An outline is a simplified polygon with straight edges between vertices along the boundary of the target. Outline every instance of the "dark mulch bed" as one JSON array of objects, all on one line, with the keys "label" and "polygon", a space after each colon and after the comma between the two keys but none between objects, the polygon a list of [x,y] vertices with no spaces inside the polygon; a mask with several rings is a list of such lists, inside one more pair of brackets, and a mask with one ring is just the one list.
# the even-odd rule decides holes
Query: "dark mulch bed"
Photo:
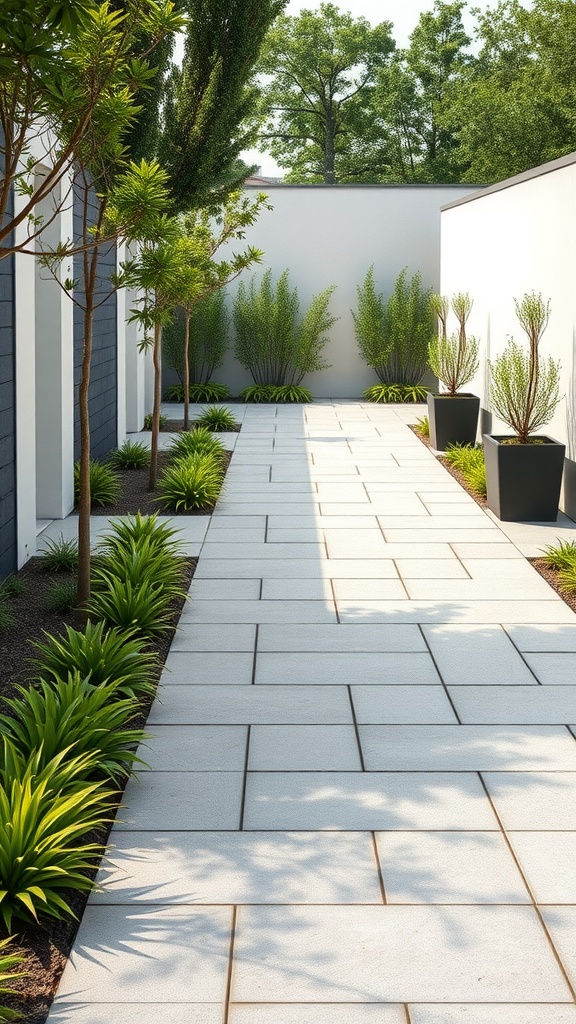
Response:
[{"label": "dark mulch bed", "polygon": [[[20,1011],[23,1024],[44,1024],[46,1017],[72,946],[88,897],[88,893],[66,892],[64,896],[77,916],[77,920],[51,921],[48,917],[39,927],[29,927],[19,932],[15,946],[23,952],[25,960],[19,969],[25,972],[25,977],[11,982],[11,986],[19,995],[12,997],[0,997],[0,1002]],[[48,574],[41,569],[41,559],[34,558],[17,575],[26,585],[26,592],[12,601],[16,623],[5,636],[0,636],[0,698],[14,695],[14,682],[25,683],[31,674],[29,660],[33,653],[32,641],[43,638],[43,631],[60,634],[64,623],[76,625],[73,614],[64,615],[48,612],[44,606],[46,595],[53,581],[68,578],[63,574]],[[157,679],[159,679],[185,599],[177,599],[172,604],[172,625],[165,635],[151,646],[157,657]],[[197,559],[184,559],[183,589],[188,590],[197,563]],[[144,728],[152,703],[153,697],[141,705],[141,714],[132,724],[137,728]],[[85,841],[106,844],[110,826],[88,836]],[[96,873],[95,869],[89,877],[93,878]]]},{"label": "dark mulch bed", "polygon": [[[440,455],[436,456],[445,468],[447,472],[455,478],[469,495],[482,507],[486,509],[488,507],[486,498],[472,489],[459,470],[448,464],[446,460]],[[424,445],[431,450],[431,445],[428,437],[422,435],[414,425],[410,425],[410,428]]]}]

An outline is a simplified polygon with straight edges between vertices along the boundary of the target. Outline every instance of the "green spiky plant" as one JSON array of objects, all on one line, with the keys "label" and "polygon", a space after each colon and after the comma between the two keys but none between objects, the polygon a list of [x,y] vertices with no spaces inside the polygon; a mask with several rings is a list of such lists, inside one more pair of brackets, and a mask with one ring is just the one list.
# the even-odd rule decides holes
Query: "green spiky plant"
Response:
[{"label": "green spiky plant", "polygon": [[[191,403],[217,402],[226,400],[231,394],[230,390],[226,385],[213,381],[209,381],[204,383],[191,383],[189,389],[189,399]],[[173,385],[167,388],[165,394],[165,400],[172,402],[183,402],[184,396],[184,387],[181,385]]]},{"label": "green spiky plant", "polygon": [[174,462],[192,455],[211,455],[222,463],[226,451],[221,440],[213,437],[211,432],[207,427],[199,426],[190,431],[181,433],[176,436],[168,450],[170,461]]},{"label": "green spiky plant", "polygon": [[169,554],[175,559],[182,557],[182,550],[178,539],[179,531],[167,522],[161,522],[156,514],[143,516],[140,512],[133,516],[120,519],[113,522],[111,532],[104,537],[101,544],[100,550],[103,555],[113,558],[116,552],[121,549],[130,549],[134,546],[146,541],[157,550]]},{"label": "green spiky plant", "polygon": [[78,565],[78,545],[76,540],[66,540],[62,533],[57,540],[46,539],[40,553],[42,560],[41,566],[44,571],[52,573],[76,573]]},{"label": "green spiky plant", "polygon": [[447,447],[445,454],[446,461],[460,472],[470,487],[476,494],[485,497],[487,492],[486,485],[486,475],[483,450],[479,447],[470,445],[454,444]]},{"label": "green spiky plant", "polygon": [[[111,467],[96,460],[90,460],[90,492],[92,508],[112,504],[117,500],[120,492],[120,483],[118,477]],[[76,463],[74,477],[74,489],[75,503],[78,507],[80,500],[80,464]]]},{"label": "green spiky plant", "polygon": [[[152,414],[146,414],[144,420],[144,424],[143,429],[146,431],[151,431],[153,424],[153,418]],[[161,414],[159,417],[158,425],[158,429],[162,431],[166,430],[168,422],[167,417]]]},{"label": "green spiky plant", "polygon": [[[0,997],[16,995],[15,990],[9,985],[12,981],[26,976],[24,972],[14,970],[24,961],[24,954],[17,951],[11,951],[10,947],[14,940],[13,936],[0,940]],[[22,1019],[21,1013],[5,1006],[0,1006],[0,1024],[10,1024]]]},{"label": "green spiky plant", "polygon": [[159,479],[158,485],[159,499],[165,507],[175,511],[197,509],[213,509],[222,489],[222,464],[220,458],[211,453],[197,452],[180,458],[164,470]]},{"label": "green spiky plant", "polygon": [[423,437],[429,438],[430,432],[429,420],[428,416],[424,416],[417,419],[415,424],[415,428],[418,433]]},{"label": "green spiky plant", "polygon": [[307,403],[312,401],[312,393],[306,388],[301,385],[272,385],[254,384],[242,390],[239,395],[245,402],[258,403]]},{"label": "green spiky plant", "polygon": [[149,461],[149,451],[146,445],[141,442],[137,442],[127,439],[119,448],[115,449],[110,453],[108,461],[115,470],[128,469],[128,470],[146,468]]},{"label": "green spiky plant", "polygon": [[239,425],[230,411],[225,408],[212,406],[201,411],[195,422],[195,426],[201,426],[207,428],[212,431],[235,431],[239,429]]},{"label": "green spiky plant", "polygon": [[55,580],[50,586],[45,596],[44,603],[46,609],[51,612],[56,613],[64,613],[70,611],[75,607],[77,590],[75,580]]},{"label": "green spiky plant", "polygon": [[380,403],[409,403],[414,404],[426,401],[427,390],[424,386],[411,384],[380,384],[371,386],[363,392],[363,398],[368,401]]},{"label": "green spiky plant", "polygon": [[543,558],[547,565],[557,570],[570,569],[576,566],[576,541],[563,541],[559,539],[556,545],[547,546],[543,551]]}]

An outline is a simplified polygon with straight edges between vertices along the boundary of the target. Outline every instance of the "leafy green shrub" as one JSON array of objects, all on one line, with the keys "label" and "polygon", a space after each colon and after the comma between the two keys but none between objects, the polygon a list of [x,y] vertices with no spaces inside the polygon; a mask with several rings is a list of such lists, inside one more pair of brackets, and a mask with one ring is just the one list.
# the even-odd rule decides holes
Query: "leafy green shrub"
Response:
[{"label": "leafy green shrub", "polygon": [[548,566],[557,570],[569,569],[576,565],[576,542],[572,541],[564,541],[558,540],[558,544],[555,546],[550,545],[545,548],[543,554],[544,560]]},{"label": "leafy green shrub", "polygon": [[76,572],[78,565],[78,546],[76,540],[65,540],[63,534],[60,534],[59,540],[46,540],[44,547],[40,552],[42,559],[42,569],[48,572],[55,573],[71,573]]},{"label": "leafy green shrub", "polygon": [[449,302],[444,296],[432,295],[432,305],[441,325],[441,332],[437,337],[430,341],[428,349],[428,362],[433,373],[445,386],[449,395],[454,396],[475,376],[479,365],[478,356],[479,342],[474,336],[467,337],[466,326],[472,307],[472,302],[468,294],[460,293],[453,296],[451,306],[459,324],[458,334],[447,335],[447,322],[449,311]]},{"label": "leafy green shrub", "polygon": [[447,463],[460,471],[470,487],[479,495],[486,496],[486,476],[483,449],[479,447],[468,445],[455,444],[447,447],[445,454]]},{"label": "leafy green shrub", "polygon": [[[151,431],[152,429],[153,415],[150,413],[145,415],[143,429],[146,431]],[[165,430],[167,426],[168,421],[166,416],[160,414],[159,421],[159,430]]]},{"label": "leafy green shrub", "polygon": [[[13,941],[13,938],[6,938],[0,941],[0,996],[13,995],[15,991],[5,983],[25,976],[24,972],[15,972],[14,968],[18,967],[24,958],[23,954],[18,952],[10,952],[8,948]],[[21,1019],[21,1014],[4,1006],[0,1006],[0,1024],[10,1024],[15,1021]]]},{"label": "leafy green shrub", "polygon": [[201,426],[188,431],[181,432],[174,439],[168,451],[171,462],[197,454],[213,456],[222,463],[226,451],[220,439],[213,437],[211,431],[205,427]]},{"label": "leafy green shrub", "polygon": [[371,386],[363,392],[363,398],[368,401],[382,403],[417,403],[426,401],[427,389],[420,385],[392,384],[381,384]]},{"label": "leafy green shrub", "polygon": [[221,459],[212,453],[196,452],[186,457],[182,457],[166,468],[159,478],[158,489],[160,499],[166,507],[176,510],[205,509],[213,508],[221,491],[223,475]]},{"label": "leafy green shrub", "polygon": [[46,634],[46,640],[33,644],[39,653],[33,664],[39,677],[55,681],[65,678],[75,670],[95,688],[108,683],[115,683],[117,696],[141,699],[153,692],[152,678],[156,661],[154,656],[132,632],[106,628],[103,622],[92,623],[88,621],[83,632],[67,626],[64,635],[58,637]]},{"label": "leafy green shrub", "polygon": [[93,757],[93,769],[87,771],[87,779],[97,777],[102,773],[115,781],[129,774],[131,765],[138,760],[134,751],[144,736],[143,730],[125,727],[138,713],[139,705],[134,699],[119,697],[118,686],[114,681],[95,687],[76,670],[64,679],[41,680],[32,688],[16,687],[20,696],[4,700],[9,710],[7,714],[0,714],[0,726],[4,735],[25,760],[30,760],[34,754],[38,754],[37,768],[42,771],[52,759],[61,753],[75,758],[84,755]]},{"label": "leafy green shrub", "polygon": [[429,420],[428,416],[424,416],[416,419],[415,429],[421,436],[426,437],[430,437],[430,431]]},{"label": "leafy green shrub", "polygon": [[63,613],[71,610],[76,606],[77,586],[75,580],[54,581],[46,594],[44,603],[47,610],[56,613]]},{"label": "leafy green shrub", "polygon": [[514,300],[517,316],[529,339],[529,352],[525,353],[522,347],[509,337],[505,350],[490,363],[491,376],[490,395],[493,408],[499,418],[509,425],[515,433],[520,444],[530,443],[530,436],[550,420],[560,400],[559,386],[561,365],[549,357],[545,361],[539,357],[539,343],[548,324],[550,313],[550,302],[543,300],[541,293],[524,294],[522,301]]},{"label": "leafy green shrub", "polygon": [[[111,467],[96,460],[90,460],[90,481],[91,507],[102,506],[113,503],[117,500],[120,490],[120,483],[118,477]],[[80,496],[80,462],[75,464],[74,479],[74,490],[75,504],[78,505]]]},{"label": "leafy green shrub", "polygon": [[256,384],[243,389],[238,396],[246,402],[259,403],[306,403],[312,401],[312,393],[306,388],[300,385],[272,385]]},{"label": "leafy green shrub", "polygon": [[322,351],[328,339],[326,333],[337,319],[329,315],[328,307],[334,288],[330,288],[313,298],[306,312],[300,317],[297,289],[290,289],[288,270],[284,271],[274,286],[270,269],[264,274],[258,289],[253,278],[248,288],[241,282],[234,302],[233,315],[236,334],[235,353],[241,365],[250,371],[255,383],[261,385],[299,385],[305,374],[326,368],[327,364],[322,356]]},{"label": "leafy green shrub", "polygon": [[153,587],[137,586],[126,580],[110,577],[105,587],[101,579],[101,589],[93,591],[88,606],[89,614],[96,619],[123,630],[130,630],[146,639],[161,636],[169,626],[169,609],[173,595],[167,595]]},{"label": "leafy green shrub", "polygon": [[127,439],[120,447],[112,451],[109,456],[109,464],[116,469],[139,469],[147,467],[149,463],[150,455],[149,449],[143,443],[134,441]]},{"label": "leafy green shrub", "polygon": [[[227,386],[217,382],[211,381],[203,383],[190,384],[189,389],[189,401],[193,403],[216,402],[225,400],[230,397],[231,392]],[[184,386],[181,384],[171,386],[166,389],[165,400],[175,402],[183,402],[184,398]]]},{"label": "leafy green shrub", "polygon": [[212,431],[233,431],[237,429],[239,425],[232,414],[228,409],[212,406],[202,411],[201,415],[196,420],[196,425],[207,428]]},{"label": "leafy green shrub", "polygon": [[14,921],[37,921],[39,913],[56,918],[75,915],[63,895],[64,890],[90,891],[92,883],[87,874],[95,865],[103,852],[102,844],[85,842],[86,834],[110,821],[108,806],[112,793],[99,782],[87,783],[80,777],[91,759],[80,758],[64,761],[64,755],[58,755],[40,771],[35,756],[27,765],[5,739],[0,774],[0,875],[2,881],[2,897],[0,901],[0,916],[7,931],[11,931]]},{"label": "leafy green shrub", "polygon": [[106,555],[95,564],[93,574],[93,585],[95,590],[105,589],[110,580],[117,579],[123,581],[128,580],[136,587],[152,587],[174,596],[181,595],[182,565],[170,552],[161,548],[151,538],[143,538],[136,543],[117,545],[112,555]]},{"label": "leafy green shrub", "polygon": [[134,546],[146,541],[155,549],[170,554],[175,560],[183,555],[177,537],[179,531],[166,522],[160,522],[156,513],[145,516],[138,514],[117,520],[112,525],[111,532],[104,537],[100,549],[104,556],[113,558],[116,551],[120,549],[130,549]]},{"label": "leafy green shrub", "polygon": [[[189,349],[188,358],[191,385],[208,385],[213,372],[221,366],[228,346],[230,323],[230,316],[227,309],[224,290],[218,290],[197,304],[190,313],[189,334]],[[163,352],[168,363],[177,373],[181,381],[184,381],[185,319],[184,311],[178,309],[172,323],[163,327]],[[193,398],[191,393],[190,401],[211,401],[219,399],[210,397]],[[224,386],[214,385],[220,389]]]},{"label": "leafy green shrub", "polygon": [[380,381],[384,384],[419,385],[427,368],[428,346],[435,334],[435,319],[431,301],[432,292],[422,288],[421,274],[417,273],[408,281],[406,268],[401,272],[396,281],[393,293],[385,305],[383,295],[376,292],[373,267],[370,267],[362,286],[358,286],[358,308],[353,313],[356,335],[360,351],[367,364],[374,368]]}]

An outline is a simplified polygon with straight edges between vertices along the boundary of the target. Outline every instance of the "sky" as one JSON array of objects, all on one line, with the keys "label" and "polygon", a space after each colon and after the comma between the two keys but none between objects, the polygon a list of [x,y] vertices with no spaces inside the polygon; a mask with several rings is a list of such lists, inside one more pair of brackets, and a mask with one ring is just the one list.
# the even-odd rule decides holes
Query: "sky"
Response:
[{"label": "sky", "polygon": [[[339,3],[333,0],[340,9],[350,12],[354,17],[363,16],[374,25],[386,20],[394,24],[393,35],[399,47],[407,46],[409,35],[417,24],[421,12],[433,9],[433,0],[350,0]],[[263,175],[280,176],[282,172],[268,154],[251,151],[243,156],[248,161],[260,165]],[[320,6],[320,0],[290,0],[285,13],[296,17],[303,8],[315,10]],[[469,5],[485,10],[495,5],[496,0],[477,0]],[[474,20],[468,15],[464,24],[470,30]]]}]

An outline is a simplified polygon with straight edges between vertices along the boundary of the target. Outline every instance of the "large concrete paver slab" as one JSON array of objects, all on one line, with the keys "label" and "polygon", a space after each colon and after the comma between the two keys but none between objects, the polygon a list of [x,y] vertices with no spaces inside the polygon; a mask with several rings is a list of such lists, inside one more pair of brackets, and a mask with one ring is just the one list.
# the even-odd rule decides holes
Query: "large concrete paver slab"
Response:
[{"label": "large concrete paver slab", "polygon": [[278,601],[260,601],[207,601],[188,606],[184,609],[181,620],[182,624],[190,623],[194,624],[275,623],[291,622],[298,623],[325,623],[337,621],[333,602],[323,601],[291,601],[282,607]]},{"label": "large concrete paver slab", "polygon": [[448,685],[480,685],[485,684],[534,685],[537,681],[505,631],[499,624],[487,624],[481,627],[475,624],[464,625],[448,623],[439,625],[423,625],[423,632],[444,681]]},{"label": "large concrete paver slab", "polygon": [[148,739],[138,748],[138,755],[145,764],[137,766],[140,771],[148,770],[162,772],[218,771],[243,772],[246,756],[247,726],[216,725],[181,725],[155,726],[148,730]]},{"label": "large concrete paver slab", "polygon": [[521,652],[535,652],[550,653],[557,652],[576,653],[576,617],[573,622],[568,624],[555,623],[551,624],[519,624],[506,626],[506,631]]},{"label": "large concrete paver slab", "polygon": [[[51,1011],[49,1018],[50,1024],[140,1024],[147,1019],[150,1012],[150,1002],[134,1002],[127,1004],[102,1002],[94,1003],[80,1003],[58,998]],[[154,1004],[153,1014],[154,1024],[222,1024],[222,1003],[195,1003],[176,1003]]]},{"label": "large concrete paver slab", "polygon": [[294,683],[302,685],[323,684],[406,684],[414,682],[431,685],[438,684],[440,680],[431,657],[428,653],[396,653],[364,654],[342,653],[258,653],[256,665],[256,682],[260,684],[281,684]]},{"label": "large concrete paver slab", "polygon": [[476,600],[463,598],[451,600],[431,600],[416,599],[403,601],[386,600],[376,601],[355,601],[337,600],[337,607],[340,621],[347,623],[356,622],[407,622],[430,623],[494,624],[522,623],[528,621],[539,623],[572,624],[574,617],[572,610],[561,600]]},{"label": "large concrete paver slab", "polygon": [[254,725],[251,731],[248,771],[360,771],[362,767],[355,728],[351,725]]},{"label": "large concrete paver slab", "polygon": [[528,907],[389,907],[243,908],[239,910],[231,997],[235,1000],[268,1000],[368,1002],[452,1001],[508,1001],[569,1000],[569,991],[534,911]]},{"label": "large concrete paver slab", "polygon": [[148,722],[149,728],[157,725],[206,724],[338,724],[352,722],[352,714],[348,692],[346,686],[247,686],[162,686],[160,690],[160,702],[154,703]]},{"label": "large concrete paver slab", "polygon": [[155,829],[172,831],[176,829],[191,830],[219,829],[232,830],[239,828],[241,811],[243,780],[243,772],[209,771],[157,771],[149,773],[139,773],[127,785],[116,828],[122,830],[148,830],[152,822]]},{"label": "large concrete paver slab", "polygon": [[536,1005],[511,1003],[502,1004],[488,1003],[483,1005],[463,1003],[437,1006],[420,1004],[416,1005],[412,1004],[409,1008],[411,1024],[576,1024],[576,1006],[567,1004],[540,1003]]},{"label": "large concrete paver slab", "polygon": [[511,772],[483,773],[483,778],[505,830],[535,830],[555,831],[576,830],[576,772]]},{"label": "large concrete paver slab", "polygon": [[230,1004],[229,1024],[279,1024],[280,1020],[284,1024],[406,1024],[406,1015],[404,1007],[400,1005],[368,1004],[302,1004],[274,1003],[264,1004],[253,1003],[241,1005]]},{"label": "large concrete paver slab", "polygon": [[576,832],[548,832],[544,831],[526,832],[509,831],[508,836],[536,900],[539,904],[569,904],[576,905],[576,875],[574,869],[576,858]]},{"label": "large concrete paver slab", "polygon": [[356,719],[359,724],[456,724],[458,720],[444,688],[439,685],[372,685],[353,685],[351,690]]},{"label": "large concrete paver slab", "polygon": [[277,625],[262,625],[259,630],[258,643],[258,652],[286,652],[333,653],[373,654],[392,653],[420,653],[426,651],[426,645],[418,626],[410,624],[389,625],[371,624],[331,625],[279,624]]},{"label": "large concrete paver slab", "polygon": [[250,684],[252,680],[254,659],[251,652],[196,652],[192,654],[184,652],[173,651],[168,656],[162,674],[162,681],[173,685],[204,684],[224,685],[229,684]]},{"label": "large concrete paver slab", "polygon": [[576,722],[576,682],[574,685],[518,686],[449,686],[450,696],[462,723],[467,724],[547,724],[556,725]]}]

